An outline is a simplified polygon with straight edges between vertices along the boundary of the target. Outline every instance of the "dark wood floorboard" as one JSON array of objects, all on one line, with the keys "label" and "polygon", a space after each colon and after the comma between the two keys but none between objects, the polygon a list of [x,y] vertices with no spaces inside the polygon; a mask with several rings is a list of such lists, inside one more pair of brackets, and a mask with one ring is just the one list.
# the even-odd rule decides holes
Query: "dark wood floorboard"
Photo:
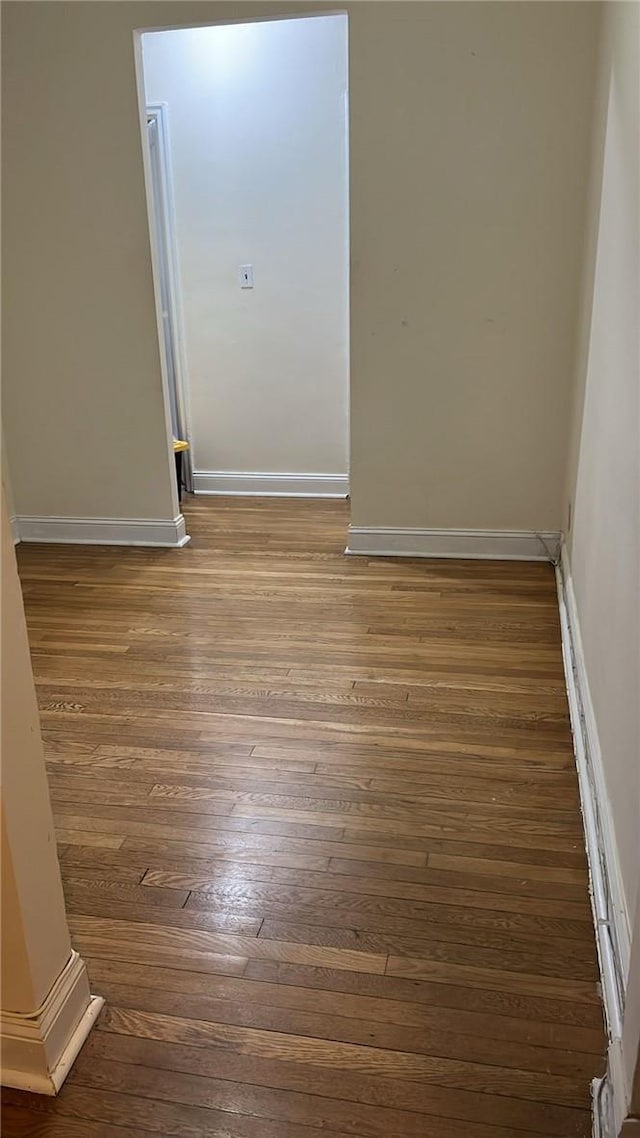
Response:
[{"label": "dark wood floorboard", "polygon": [[2,1133],[9,1138],[216,1138],[517,1138],[588,1138],[591,1080],[602,1073],[605,1046],[580,812],[563,676],[553,570],[544,564],[345,558],[347,503],[191,498],[184,504],[192,541],[183,551],[23,545],[18,550],[71,931],[106,1007],[58,1099],[4,1091]]}]

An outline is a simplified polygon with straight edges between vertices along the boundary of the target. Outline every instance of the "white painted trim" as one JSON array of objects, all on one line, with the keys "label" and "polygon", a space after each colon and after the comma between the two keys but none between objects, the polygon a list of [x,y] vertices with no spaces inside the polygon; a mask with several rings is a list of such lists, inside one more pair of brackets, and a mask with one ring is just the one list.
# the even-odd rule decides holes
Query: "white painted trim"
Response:
[{"label": "white painted trim", "polygon": [[[189,442],[189,450],[183,453],[183,473],[188,491],[192,488],[192,469],[193,438],[188,379],[188,368],[182,299],[183,293],[181,283],[176,225],[175,194],[173,180],[168,103],[164,101],[146,103],[146,116],[155,118],[158,130],[159,161],[162,201],[159,205],[158,220],[164,231],[167,257],[167,283],[169,298],[170,317],[175,353],[174,359],[177,409],[181,436]],[[151,212],[155,209],[153,198],[153,180],[150,160],[149,169],[151,179],[149,199]],[[162,350],[164,346],[162,320],[158,331]],[[158,280],[154,282],[160,296],[160,267],[158,263]],[[152,244],[156,243],[152,224],[150,228]],[[145,135],[145,143],[148,147],[148,135]]]},{"label": "white painted trim", "polygon": [[57,1094],[104,1004],[103,997],[91,997],[85,963],[76,951],[72,951],[69,961],[54,983],[40,1008],[30,1015],[1,1011],[0,1016],[0,1031],[2,1042],[2,1085],[49,1095]]},{"label": "white painted trim", "polygon": [[349,480],[346,474],[275,473],[206,471],[194,471],[193,476],[195,494],[335,498],[346,498],[349,493]]},{"label": "white painted trim", "polygon": [[[593,844],[588,851],[593,862],[592,873],[600,875],[603,894],[601,901],[604,910],[598,913],[598,920],[607,920],[611,926],[612,951],[619,979],[611,993],[611,1003],[616,995],[620,1004],[629,970],[631,935],[613,822],[604,774],[604,769],[594,707],[591,697],[575,596],[566,546],[563,545],[558,575],[559,598],[567,685],[579,776],[588,807],[592,811],[594,830],[586,834]],[[610,899],[607,914],[606,897]]]},{"label": "white painted trim", "polygon": [[607,1059],[607,1069],[605,1075],[592,1083],[593,1093],[592,1115],[593,1123],[593,1138],[621,1138],[621,1129],[627,1113],[627,1097],[622,1039],[609,1037]]},{"label": "white painted trim", "polygon": [[556,531],[540,531],[432,529],[349,526],[347,554],[371,556],[397,556],[410,557],[554,561],[558,554],[560,545],[560,533]]},{"label": "white painted trim", "polygon": [[159,356],[165,423],[167,471],[170,479],[171,509],[177,513],[180,509],[180,499],[175,472],[175,465],[172,439],[173,431],[171,419],[168,371],[164,340],[160,286],[161,276],[158,261],[158,253],[154,231],[155,213],[152,188],[153,182],[145,100],[141,36],[134,31],[134,62],[138,102],[139,122],[147,211],[149,244],[154,291]]},{"label": "white painted trim", "polygon": [[19,530],[18,519],[16,515],[12,515],[10,518],[10,524],[13,540],[14,545],[20,542],[21,539]]},{"label": "white painted trim", "polygon": [[24,542],[121,545],[142,546],[181,547],[187,544],[190,539],[186,532],[185,518],[181,514],[172,520],[80,518],[20,516],[16,519],[19,539]]},{"label": "white painted trim", "polygon": [[625,993],[629,973],[631,936],[611,809],[605,781],[602,754],[582,642],[578,612],[567,551],[564,543],[556,573],[561,625],[563,658],[581,801],[590,878],[590,889],[609,1041],[607,1073],[594,1087],[594,1134],[599,1138],[617,1138],[626,1114],[626,1085],[622,1044],[622,1023]]}]

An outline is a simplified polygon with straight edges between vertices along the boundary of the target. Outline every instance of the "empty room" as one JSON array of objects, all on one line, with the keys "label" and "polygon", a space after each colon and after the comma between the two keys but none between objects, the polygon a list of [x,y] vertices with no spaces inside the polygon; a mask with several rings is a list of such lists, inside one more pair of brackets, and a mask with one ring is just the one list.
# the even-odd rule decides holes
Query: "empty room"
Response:
[{"label": "empty room", "polygon": [[288,2],[6,0],[2,6],[2,649],[2,1135],[16,1138],[558,1138],[635,1138],[640,1132],[640,337],[640,4],[636,2]]}]

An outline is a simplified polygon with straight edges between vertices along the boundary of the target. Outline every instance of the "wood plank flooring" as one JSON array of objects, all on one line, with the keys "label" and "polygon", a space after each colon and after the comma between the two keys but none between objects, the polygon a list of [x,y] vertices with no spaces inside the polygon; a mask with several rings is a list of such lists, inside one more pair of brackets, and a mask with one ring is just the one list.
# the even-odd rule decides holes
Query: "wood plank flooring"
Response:
[{"label": "wood plank flooring", "polygon": [[153,1134],[192,1138],[514,1138],[587,1138],[590,1080],[603,1072],[604,1039],[581,822],[564,688],[553,572],[543,564],[345,558],[346,503],[212,498],[185,503],[192,543],[182,551],[22,545],[18,550],[73,940],[108,1005],[57,1100],[5,1091],[2,1134],[10,1138],[141,1138]]}]

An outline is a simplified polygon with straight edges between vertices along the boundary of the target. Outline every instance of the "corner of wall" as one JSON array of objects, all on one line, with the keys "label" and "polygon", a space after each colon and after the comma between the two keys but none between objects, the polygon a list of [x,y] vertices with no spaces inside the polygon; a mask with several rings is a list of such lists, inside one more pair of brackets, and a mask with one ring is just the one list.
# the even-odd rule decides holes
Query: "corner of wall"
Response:
[{"label": "corner of wall", "polygon": [[574,342],[574,362],[569,424],[569,434],[565,466],[561,524],[565,532],[568,549],[572,548],[574,510],[582,423],[590,342],[597,247],[604,168],[604,153],[609,92],[610,48],[606,25],[606,4],[600,4],[600,31],[593,96],[590,111],[592,125],[589,173],[582,204],[584,215],[584,235],[582,261],[575,319]]}]

